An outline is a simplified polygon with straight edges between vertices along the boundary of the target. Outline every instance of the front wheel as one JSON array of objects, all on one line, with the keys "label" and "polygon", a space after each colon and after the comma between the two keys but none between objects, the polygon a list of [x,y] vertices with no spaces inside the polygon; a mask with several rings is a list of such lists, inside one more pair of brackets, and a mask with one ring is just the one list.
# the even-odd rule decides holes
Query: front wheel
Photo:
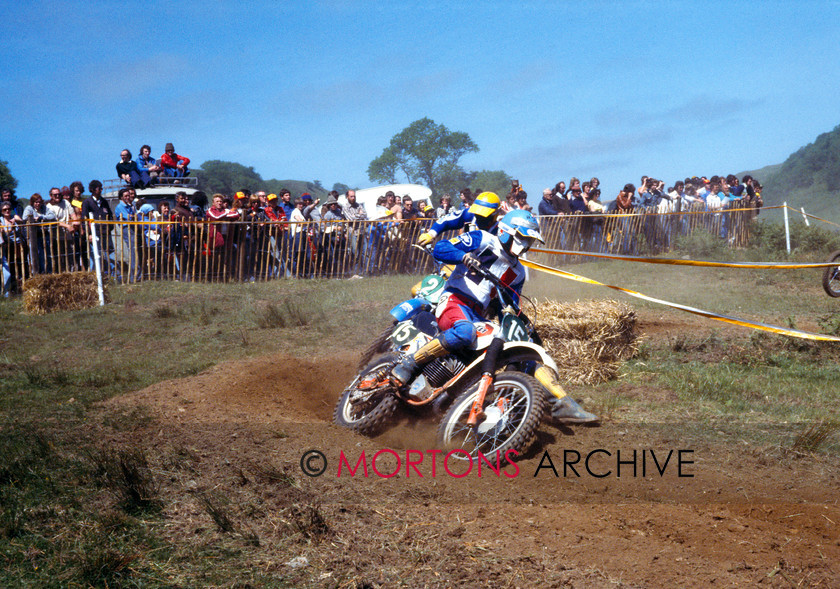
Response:
[{"label": "front wheel", "polygon": [[399,354],[387,354],[378,358],[363,369],[350,385],[344,390],[334,411],[334,422],[339,425],[350,429],[362,435],[373,436],[381,432],[398,408],[398,401],[394,394],[393,389],[387,388],[373,391],[368,394],[358,388],[359,383],[368,375],[381,371],[390,371],[399,359]]},{"label": "front wheel", "polygon": [[825,292],[832,297],[840,297],[840,251],[835,251],[828,260],[830,262],[837,262],[838,265],[827,267],[824,272],[822,282]]},{"label": "front wheel", "polygon": [[438,441],[444,448],[465,450],[472,458],[482,454],[495,463],[504,459],[506,451],[513,450],[521,454],[531,442],[543,417],[545,400],[542,386],[532,377],[520,372],[503,372],[496,376],[492,391],[486,396],[484,407],[485,419],[473,428],[467,424],[471,408],[478,395],[478,382],[456,399],[438,428]]}]

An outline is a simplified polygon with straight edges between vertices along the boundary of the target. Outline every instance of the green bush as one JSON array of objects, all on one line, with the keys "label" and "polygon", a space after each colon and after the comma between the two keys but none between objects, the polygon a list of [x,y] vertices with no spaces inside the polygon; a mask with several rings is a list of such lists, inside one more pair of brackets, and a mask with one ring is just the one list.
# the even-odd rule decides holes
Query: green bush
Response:
[{"label": "green bush", "polygon": [[728,245],[726,240],[705,229],[697,229],[690,234],[677,237],[674,243],[674,247],[677,252],[695,258],[699,257],[717,260],[723,260],[731,257],[731,250]]},{"label": "green bush", "polygon": [[[801,222],[790,223],[791,253],[806,254],[813,254],[817,253],[821,256],[827,256],[830,252],[840,249],[840,233],[818,226],[807,226]],[[786,237],[783,223],[773,222],[764,222],[754,224],[749,247],[762,250],[770,255],[781,255],[787,252]]]}]

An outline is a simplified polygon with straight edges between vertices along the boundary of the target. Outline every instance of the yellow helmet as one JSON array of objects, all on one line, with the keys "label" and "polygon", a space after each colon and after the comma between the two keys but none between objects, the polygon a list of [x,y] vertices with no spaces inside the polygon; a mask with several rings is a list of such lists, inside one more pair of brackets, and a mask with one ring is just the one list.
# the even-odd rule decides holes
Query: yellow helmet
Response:
[{"label": "yellow helmet", "polygon": [[492,192],[481,192],[476,198],[470,207],[469,212],[482,217],[489,217],[495,214],[501,202],[498,195]]}]

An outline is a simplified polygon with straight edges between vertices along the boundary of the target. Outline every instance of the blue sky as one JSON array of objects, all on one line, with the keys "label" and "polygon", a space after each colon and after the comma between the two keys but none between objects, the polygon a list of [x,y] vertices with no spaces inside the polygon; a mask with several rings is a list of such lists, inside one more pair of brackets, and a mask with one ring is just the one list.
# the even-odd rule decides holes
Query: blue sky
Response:
[{"label": "blue sky", "polygon": [[646,173],[671,182],[684,176],[736,172],[781,162],[793,151],[840,123],[840,3],[836,2],[351,2],[89,2],[5,3],[0,10],[0,156],[19,180],[18,195],[24,197],[78,180],[114,178],[120,150],[149,143],[158,157],[169,140],[196,165],[215,158],[253,166],[264,178],[319,180],[329,189],[335,182],[368,188],[367,167],[398,131],[423,116],[470,135],[481,150],[461,160],[466,169],[502,170],[519,179],[536,203],[542,189],[563,178],[600,176],[607,201],[625,184]]}]

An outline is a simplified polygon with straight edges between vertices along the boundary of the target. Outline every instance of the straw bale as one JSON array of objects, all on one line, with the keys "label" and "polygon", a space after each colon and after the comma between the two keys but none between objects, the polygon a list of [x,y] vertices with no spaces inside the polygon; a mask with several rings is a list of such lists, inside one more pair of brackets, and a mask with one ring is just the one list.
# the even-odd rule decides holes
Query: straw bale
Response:
[{"label": "straw bale", "polygon": [[[24,285],[23,292],[23,309],[25,313],[37,315],[41,315],[56,311],[78,310],[93,307],[99,304],[96,275],[92,272],[66,272],[68,273],[37,275],[27,280]],[[106,288],[105,295],[108,300]]]},{"label": "straw bale", "polygon": [[571,384],[594,384],[616,378],[622,364],[637,353],[640,341],[639,336],[636,332],[636,314],[629,305],[610,300],[567,303],[548,301],[538,304],[536,326],[546,349],[558,365],[561,379]]}]

